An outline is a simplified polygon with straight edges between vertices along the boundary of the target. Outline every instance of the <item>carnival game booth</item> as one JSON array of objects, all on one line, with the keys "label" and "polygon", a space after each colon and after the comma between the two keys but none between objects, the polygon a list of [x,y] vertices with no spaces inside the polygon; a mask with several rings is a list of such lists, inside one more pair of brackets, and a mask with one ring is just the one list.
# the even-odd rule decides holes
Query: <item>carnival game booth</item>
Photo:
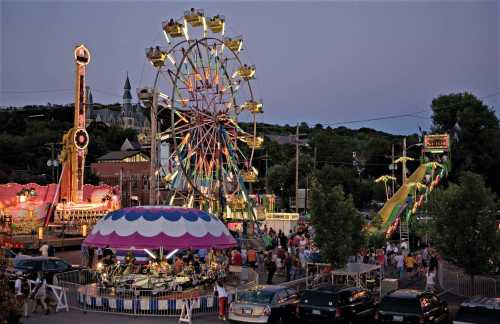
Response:
[{"label": "carnival game booth", "polygon": [[[130,251],[130,258],[126,258],[125,262],[113,261],[103,262],[108,265],[99,265],[92,281],[79,288],[79,302],[90,308],[96,307],[104,311],[131,312],[159,312],[163,315],[167,312],[175,312],[181,309],[183,301],[194,298],[193,310],[205,307],[215,307],[213,300],[213,284],[217,279],[226,277],[224,265],[213,262],[209,264],[192,262],[185,262],[180,270],[172,260],[176,254],[181,254],[188,249],[194,251],[198,249],[212,249],[222,250],[234,247],[238,244],[223,224],[214,216],[199,209],[157,206],[144,206],[120,209],[107,215],[97,223],[83,243],[84,248],[107,248]],[[133,251],[147,253],[150,257],[148,264],[133,263]]]}]

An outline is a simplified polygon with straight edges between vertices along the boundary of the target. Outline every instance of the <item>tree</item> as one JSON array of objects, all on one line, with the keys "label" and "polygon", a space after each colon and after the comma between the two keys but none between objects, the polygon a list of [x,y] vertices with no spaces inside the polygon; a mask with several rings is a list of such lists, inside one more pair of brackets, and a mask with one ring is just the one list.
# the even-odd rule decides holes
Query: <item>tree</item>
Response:
[{"label": "tree", "polygon": [[458,185],[451,183],[448,189],[432,191],[428,208],[433,219],[432,226],[432,239],[437,248],[442,252],[443,256],[464,269],[466,273],[472,276],[484,272],[488,266],[488,260],[495,252],[496,228],[495,224],[496,198],[494,193],[486,187],[484,181],[480,175],[470,172],[465,172],[460,175]]},{"label": "tree", "polygon": [[320,247],[324,259],[331,263],[336,268],[344,266],[351,255],[359,248],[363,241],[360,237],[362,223],[360,215],[354,207],[351,195],[346,197],[341,186],[339,185],[332,187],[323,184],[321,180],[315,177],[312,182],[311,197],[311,220],[316,232],[315,240]]},{"label": "tree", "polygon": [[448,133],[452,136],[451,154],[453,165],[451,180],[456,180],[462,171],[472,171],[480,174],[486,179],[486,183],[498,194],[500,193],[500,173],[496,171],[500,170],[500,130],[499,121],[494,111],[473,95],[468,93],[454,93],[447,95],[442,95],[432,101],[433,118],[433,132]]}]

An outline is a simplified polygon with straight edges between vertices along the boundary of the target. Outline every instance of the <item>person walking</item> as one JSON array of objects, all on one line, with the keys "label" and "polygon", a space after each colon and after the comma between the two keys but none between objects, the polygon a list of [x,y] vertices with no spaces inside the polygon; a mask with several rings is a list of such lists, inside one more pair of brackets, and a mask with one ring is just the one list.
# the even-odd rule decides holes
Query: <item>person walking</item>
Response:
[{"label": "person walking", "polygon": [[18,305],[23,305],[23,316],[26,317],[28,316],[28,310],[27,295],[29,292],[29,287],[26,278],[24,277],[22,272],[18,272],[16,273],[17,277],[15,283],[15,295]]},{"label": "person walking", "polygon": [[395,258],[397,273],[398,273],[400,278],[402,278],[404,275],[404,258],[401,252],[400,252],[395,256],[394,260]]},{"label": "person walking", "polygon": [[436,274],[435,269],[432,269],[431,271],[430,267],[426,275],[426,283],[425,290],[428,291],[434,291],[435,284],[436,280]]},{"label": "person walking", "polygon": [[46,284],[47,286],[46,280],[43,275],[42,272],[39,272],[35,284],[36,285],[34,290],[32,293],[32,300],[34,297],[36,304],[33,312],[37,312],[38,308],[38,306],[42,306],[43,310],[45,311],[45,315],[49,315],[49,309],[45,301],[47,296],[46,293]]},{"label": "person walking", "polygon": [[40,252],[42,256],[46,257],[50,256],[48,254],[49,247],[47,243],[44,243],[39,249]]},{"label": "person walking", "polygon": [[414,274],[413,271],[415,267],[416,263],[416,261],[411,252],[406,257],[404,261],[407,273],[408,273],[410,278],[412,278]]},{"label": "person walking", "polygon": [[268,272],[267,280],[267,284],[272,284],[272,280],[277,268],[276,264],[272,257],[272,251],[271,253],[270,251],[265,260],[265,265],[266,269]]},{"label": "person walking", "polygon": [[216,281],[216,284],[214,288],[214,292],[217,294],[218,302],[218,318],[225,321],[226,319],[226,308],[228,295],[221,279],[220,279]]},{"label": "person walking", "polygon": [[247,262],[249,266],[253,269],[257,268],[256,267],[257,259],[257,251],[252,247],[250,247],[247,251]]},{"label": "person walking", "polygon": [[286,278],[287,281],[290,281],[291,277],[292,265],[292,256],[287,252],[285,252],[284,265],[285,266]]}]

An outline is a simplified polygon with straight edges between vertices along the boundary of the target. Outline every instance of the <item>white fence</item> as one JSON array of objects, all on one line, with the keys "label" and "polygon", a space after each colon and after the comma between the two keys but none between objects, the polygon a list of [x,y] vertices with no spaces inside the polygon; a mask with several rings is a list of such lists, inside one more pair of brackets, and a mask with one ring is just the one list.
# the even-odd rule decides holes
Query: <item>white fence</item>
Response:
[{"label": "white fence", "polygon": [[463,270],[453,266],[443,260],[439,264],[438,276],[439,284],[445,291],[447,290],[454,294],[466,297],[480,296],[489,297],[495,297],[500,296],[499,292],[497,290],[498,282],[493,278],[482,276],[474,276],[473,278],[468,275],[464,274]]},{"label": "white fence", "polygon": [[[128,314],[136,316],[180,316],[185,305],[189,305],[190,312],[194,315],[216,312],[218,307],[217,297],[213,295],[212,286],[205,289],[192,289],[180,292],[174,292],[161,290],[132,288],[127,289],[103,286],[98,280],[99,276],[96,272],[85,270],[56,274],[56,280],[66,293],[67,303],[70,308],[81,310],[85,312],[102,312]],[[258,274],[251,269],[244,267],[236,280],[242,289],[250,288],[258,283]],[[234,294],[229,293],[229,301],[233,300]]]}]

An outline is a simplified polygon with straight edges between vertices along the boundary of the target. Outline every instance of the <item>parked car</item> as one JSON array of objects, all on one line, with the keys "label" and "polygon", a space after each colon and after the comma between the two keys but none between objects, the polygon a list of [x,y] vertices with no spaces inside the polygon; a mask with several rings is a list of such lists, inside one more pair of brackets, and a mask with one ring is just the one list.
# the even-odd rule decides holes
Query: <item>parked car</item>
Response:
[{"label": "parked car", "polygon": [[500,322],[500,298],[476,297],[472,299],[461,304],[459,309],[453,321],[454,324],[494,324]]},{"label": "parked car", "polygon": [[399,289],[391,292],[382,298],[377,315],[379,323],[420,323],[449,323],[449,313],[447,303],[442,301],[433,293],[410,289]]},{"label": "parked car", "polygon": [[46,275],[46,279],[49,284],[53,283],[54,274],[77,270],[83,268],[77,265],[72,265],[64,260],[57,257],[32,256],[22,255],[18,255],[14,260],[14,269],[15,273],[21,272],[26,277],[31,280],[35,280],[38,272],[42,272]]},{"label": "parked car", "polygon": [[228,318],[230,322],[235,323],[292,323],[296,320],[296,309],[299,298],[298,293],[292,289],[275,285],[263,285],[238,293],[235,301],[230,304]]},{"label": "parked car", "polygon": [[298,317],[303,322],[345,323],[373,323],[376,311],[376,303],[370,291],[364,289],[346,286],[338,286],[326,285],[315,289],[305,290],[302,294],[298,306]]}]

